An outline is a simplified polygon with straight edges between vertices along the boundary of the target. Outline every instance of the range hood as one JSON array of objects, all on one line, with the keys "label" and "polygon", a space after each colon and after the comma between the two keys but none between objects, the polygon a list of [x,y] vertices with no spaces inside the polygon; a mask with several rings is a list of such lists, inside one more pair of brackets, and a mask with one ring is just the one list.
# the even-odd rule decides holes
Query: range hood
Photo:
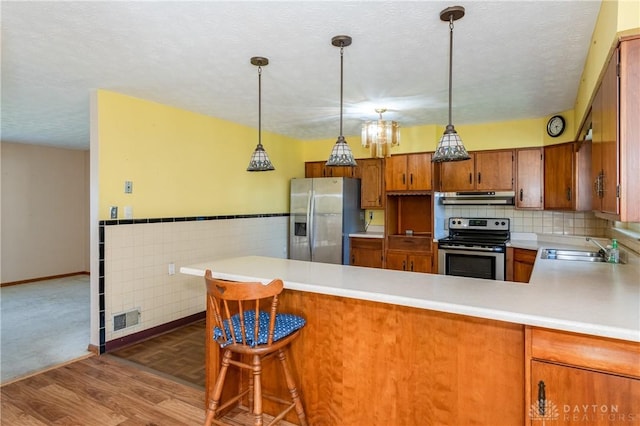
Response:
[{"label": "range hood", "polygon": [[450,192],[440,193],[440,199],[442,204],[447,205],[514,205],[515,197],[515,191],[504,191],[500,192],[492,191],[486,191],[484,192]]}]

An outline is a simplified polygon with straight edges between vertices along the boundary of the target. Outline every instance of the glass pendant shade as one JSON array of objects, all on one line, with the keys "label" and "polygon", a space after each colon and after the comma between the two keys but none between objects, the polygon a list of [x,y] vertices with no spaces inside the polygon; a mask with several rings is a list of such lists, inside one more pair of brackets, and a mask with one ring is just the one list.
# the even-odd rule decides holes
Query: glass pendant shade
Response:
[{"label": "glass pendant shade", "polygon": [[352,152],[344,137],[343,136],[339,136],[337,141],[333,148],[329,158],[325,165],[330,166],[357,166]]},{"label": "glass pendant shade", "polygon": [[357,166],[354,156],[343,135],[343,128],[342,124],[343,120],[343,55],[344,47],[350,45],[352,41],[351,36],[339,35],[332,38],[332,45],[340,48],[340,55],[341,59],[340,66],[340,134],[332,150],[328,160],[325,164],[327,166]]},{"label": "glass pendant shade", "polygon": [[259,143],[255,149],[251,157],[247,171],[270,171],[275,169],[268,156],[261,143]]},{"label": "glass pendant shade", "polygon": [[261,81],[262,67],[268,65],[269,62],[267,58],[261,57],[252,57],[250,61],[252,65],[258,66],[258,139],[258,143],[252,155],[246,171],[252,172],[267,171],[271,171],[275,169],[268,156],[261,142]]},{"label": "glass pendant shade", "polygon": [[435,152],[432,157],[432,162],[446,162],[468,160],[470,157],[463,144],[453,125],[448,125],[444,133],[439,142]]},{"label": "glass pendant shade", "polygon": [[382,158],[391,156],[391,148],[400,144],[400,127],[398,123],[394,121],[386,121],[382,119],[382,113],[386,110],[382,109],[375,110],[381,115],[378,121],[366,121],[362,127],[362,146],[370,149],[370,156],[373,158]]}]

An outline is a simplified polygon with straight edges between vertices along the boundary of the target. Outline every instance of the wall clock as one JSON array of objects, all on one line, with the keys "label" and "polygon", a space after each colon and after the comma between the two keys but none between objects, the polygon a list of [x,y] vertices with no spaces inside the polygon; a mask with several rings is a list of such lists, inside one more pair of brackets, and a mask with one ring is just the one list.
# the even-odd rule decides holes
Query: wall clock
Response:
[{"label": "wall clock", "polygon": [[565,121],[563,117],[559,115],[555,115],[548,120],[547,127],[547,133],[552,137],[556,137],[560,136],[563,132],[565,128]]}]

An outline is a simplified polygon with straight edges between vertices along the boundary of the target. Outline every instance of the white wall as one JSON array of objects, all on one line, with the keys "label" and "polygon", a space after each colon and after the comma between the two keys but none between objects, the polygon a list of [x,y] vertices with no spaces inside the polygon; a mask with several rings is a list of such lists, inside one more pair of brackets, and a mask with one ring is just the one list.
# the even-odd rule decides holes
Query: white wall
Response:
[{"label": "white wall", "polygon": [[2,172],[1,193],[1,282],[5,283],[40,278],[89,270],[88,211],[89,207],[88,184],[89,151],[56,148],[25,144],[1,143],[1,168]]}]

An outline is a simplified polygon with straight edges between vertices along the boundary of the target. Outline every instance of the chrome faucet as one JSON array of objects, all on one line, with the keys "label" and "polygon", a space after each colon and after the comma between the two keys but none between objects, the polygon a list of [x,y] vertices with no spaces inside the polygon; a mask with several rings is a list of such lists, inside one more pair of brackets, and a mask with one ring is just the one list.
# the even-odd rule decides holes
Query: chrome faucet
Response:
[{"label": "chrome faucet", "polygon": [[600,248],[599,252],[604,258],[608,260],[607,258],[608,256],[608,250],[604,247],[597,241],[589,237],[586,237],[586,241],[594,243],[596,245]]}]

